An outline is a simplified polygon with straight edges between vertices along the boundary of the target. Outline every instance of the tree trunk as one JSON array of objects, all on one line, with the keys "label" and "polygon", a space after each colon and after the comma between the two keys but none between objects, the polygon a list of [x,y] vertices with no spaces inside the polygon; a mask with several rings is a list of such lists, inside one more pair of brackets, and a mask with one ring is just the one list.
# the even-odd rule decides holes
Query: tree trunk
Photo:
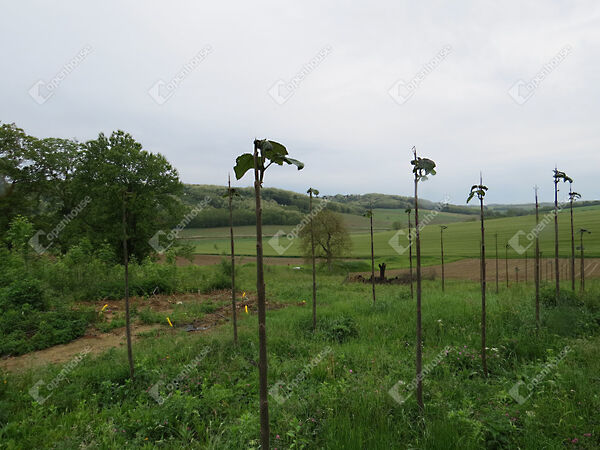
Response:
[{"label": "tree trunk", "polygon": [[[422,375],[422,323],[421,325],[422,315],[421,305],[422,297],[421,274],[421,260],[420,235],[418,217],[418,179],[415,174],[415,219],[416,241],[417,265],[416,271],[417,279],[417,308],[416,331],[416,368],[417,390],[416,388],[417,403],[421,412],[424,412]],[[415,160],[417,159],[415,150]]]},{"label": "tree trunk", "polygon": [[408,216],[409,246],[409,255],[410,281],[411,295],[411,299],[414,299],[413,275],[412,250],[412,242],[411,227],[410,214],[409,212]]},{"label": "tree trunk", "polygon": [[132,349],[131,329],[130,318],[129,291],[129,274],[128,267],[129,263],[127,237],[127,221],[126,198],[126,193],[123,194],[122,211],[122,222],[124,263],[125,293],[125,308],[126,330],[127,349],[129,366],[130,378],[134,379],[134,365]]},{"label": "tree trunk", "polygon": [[235,261],[234,238],[233,226],[232,203],[232,199],[233,195],[231,190],[231,186],[230,179],[228,179],[229,195],[229,215],[230,229],[231,251],[231,268],[232,272],[231,279],[232,311],[233,333],[234,340],[234,344],[237,345],[238,344],[237,321],[236,304],[235,283]]},{"label": "tree trunk", "polygon": [[270,449],[270,436],[269,419],[268,396],[267,373],[268,366],[267,357],[266,314],[265,285],[264,281],[263,258],[262,231],[261,185],[261,172],[258,159],[259,157],[256,142],[254,149],[255,197],[256,219],[256,236],[257,242],[256,246],[257,256],[257,283],[258,305],[259,350],[259,389],[260,409],[261,449]]},{"label": "tree trunk", "polygon": [[311,232],[311,246],[312,268],[312,307],[312,313],[313,331],[316,331],[316,264],[315,255],[314,232],[313,226],[312,205],[312,200],[313,192],[312,194],[312,187],[309,191],[310,198],[309,199],[310,220]]},{"label": "tree trunk", "polygon": [[573,200],[571,197],[570,202],[570,214],[571,236],[571,259],[570,263],[571,275],[571,280],[572,290],[575,291],[575,257],[574,230],[573,207]]},{"label": "tree trunk", "polygon": [[581,274],[580,272],[581,291],[582,293],[585,289],[585,283],[584,262],[584,257],[583,236],[583,232],[581,232],[580,239],[580,268]]},{"label": "tree trunk", "polygon": [[[541,275],[540,270],[540,262],[539,239],[539,235],[536,231],[535,245],[535,294],[536,324],[539,330],[540,322],[540,279]],[[537,187],[536,186],[535,197],[536,225],[536,230],[539,225],[539,207],[537,191]]]},{"label": "tree trunk", "polygon": [[382,281],[386,280],[385,279],[386,263],[382,263],[378,265],[380,273],[380,280]]},{"label": "tree trunk", "polygon": [[496,232],[495,239],[495,258],[496,262],[495,266],[496,270],[496,280],[495,278],[496,284],[496,294],[500,293],[499,292],[499,271],[498,262],[499,264],[498,257],[498,236]]},{"label": "tree trunk", "polygon": [[376,300],[375,286],[374,265],[374,253],[373,230],[373,212],[371,207],[370,216],[370,225],[371,247],[371,260],[372,274],[371,278],[372,284],[372,294],[373,304],[375,304]]},{"label": "tree trunk", "polygon": [[440,229],[440,234],[441,254],[441,265],[442,291],[445,292],[445,280],[444,261],[444,257],[443,236],[443,229]]},{"label": "tree trunk", "polygon": [[505,261],[506,279],[506,283],[507,289],[509,286],[509,280],[508,261],[508,248],[506,245],[505,250]]},{"label": "tree trunk", "polygon": [[558,181],[556,179],[555,184],[554,214],[555,234],[555,277],[556,293],[555,291],[556,305],[559,301],[560,290],[559,255],[559,244],[558,221]]},{"label": "tree trunk", "polygon": [[487,378],[488,374],[486,355],[486,271],[485,248],[485,236],[484,217],[483,196],[480,200],[481,228],[481,271],[482,275],[481,284],[482,302],[481,329],[482,363],[484,374]]}]

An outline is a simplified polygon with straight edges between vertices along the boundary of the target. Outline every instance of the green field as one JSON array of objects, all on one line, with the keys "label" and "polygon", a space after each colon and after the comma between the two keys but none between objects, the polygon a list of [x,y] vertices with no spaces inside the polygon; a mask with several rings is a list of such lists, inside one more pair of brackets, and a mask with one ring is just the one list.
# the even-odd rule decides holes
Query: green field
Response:
[{"label": "green field", "polygon": [[[591,280],[588,293],[579,304],[567,302],[559,307],[542,307],[542,329],[535,330],[532,288],[521,285],[488,294],[488,378],[483,377],[478,352],[480,341],[480,292],[478,283],[449,281],[443,295],[437,281],[424,281],[424,421],[420,421],[417,405],[410,389],[404,389],[415,376],[415,305],[406,286],[379,286],[377,304],[371,305],[369,285],[344,282],[344,276],[319,272],[318,332],[311,332],[311,307],[297,305],[311,296],[310,274],[270,265],[266,271],[268,303],[288,306],[267,312],[269,387],[280,386],[276,393],[285,395],[281,404],[270,394],[269,401],[272,449],[382,449],[405,448],[444,449],[515,448],[528,449],[599,448],[600,368],[600,282]],[[98,356],[86,356],[55,389],[43,405],[33,401],[28,392],[36,382],[55,380],[64,366],[49,366],[16,374],[0,372],[0,448],[146,448],[257,449],[259,436],[257,319],[254,312],[239,319],[239,348],[232,345],[230,324],[206,333],[187,333],[164,325],[161,331],[144,334],[134,346],[136,380],[128,380],[126,348],[113,349]],[[241,268],[239,288],[252,292],[255,284],[253,263]],[[166,401],[159,405],[149,394],[149,389],[162,379],[160,393]],[[521,405],[508,393],[517,382],[524,382],[519,393],[525,400]],[[398,404],[388,392],[394,385],[406,401]],[[570,349],[564,360],[549,366],[566,347]],[[179,379],[176,389],[167,390],[170,380]],[[525,387],[544,374],[532,390]],[[544,289],[544,299],[554,297]],[[432,363],[440,354],[439,364]]]},{"label": "green field", "polygon": [[[422,229],[422,254],[431,264],[436,263],[440,253],[440,227],[435,223],[445,220],[448,227],[444,232],[445,252],[448,261],[479,256],[480,223],[475,216],[461,216],[472,221],[450,221],[459,215],[442,213]],[[520,230],[527,233],[535,227],[535,215],[493,219],[486,220],[486,243],[488,255],[495,255],[495,234],[498,234],[499,255],[504,258],[506,242]],[[592,206],[575,209],[575,229],[585,228],[593,232],[585,235],[586,256],[600,257],[600,207]],[[197,254],[219,254],[229,252],[228,228],[194,229],[184,231],[187,236],[207,235],[207,239],[193,240]],[[375,251],[378,258],[390,261],[396,266],[403,266],[408,263],[408,252],[400,256],[389,243],[396,231],[375,232]],[[367,219],[353,215],[349,226],[353,247],[350,256],[354,258],[368,258],[370,254],[370,240],[368,232],[358,227],[361,221]],[[294,239],[283,255],[279,255],[272,246],[268,244],[269,238],[280,229],[287,232],[294,227],[271,226],[265,226],[265,240],[264,253],[268,256],[300,256],[298,241]],[[236,238],[236,253],[243,255],[255,255],[254,226],[236,228],[235,233],[252,237]],[[570,255],[570,218],[568,210],[559,213],[559,231],[560,255],[566,257]],[[550,214],[548,224],[540,234],[540,248],[544,256],[548,257],[554,254],[554,233],[553,216]],[[406,246],[408,242],[404,235],[399,235],[397,242],[402,246]],[[508,258],[523,257],[509,247]],[[280,242],[284,247],[290,243],[284,236]],[[429,211],[425,211],[421,216],[422,222],[428,217]],[[527,246],[528,240],[523,236],[520,245]],[[529,256],[533,256],[533,245],[528,252]],[[390,217],[394,217],[400,212],[390,212]],[[545,216],[541,215],[539,220],[543,220]],[[576,233],[577,243],[580,236]],[[380,216],[387,213],[380,211]]]}]

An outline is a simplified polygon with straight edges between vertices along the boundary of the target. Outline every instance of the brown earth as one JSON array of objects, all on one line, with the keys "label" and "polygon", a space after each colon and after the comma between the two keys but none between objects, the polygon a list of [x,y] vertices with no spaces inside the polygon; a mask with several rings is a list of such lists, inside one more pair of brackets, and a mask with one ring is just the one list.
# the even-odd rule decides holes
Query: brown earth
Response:
[{"label": "brown earth", "polygon": [[[515,282],[517,278],[516,268],[520,269],[518,275],[520,282],[533,282],[535,261],[531,258],[526,261],[525,259],[498,259],[498,267],[499,283],[506,282],[506,262],[508,262],[509,281]],[[445,279],[467,280],[476,281],[480,280],[480,259],[464,259],[459,261],[444,264]],[[600,278],[600,258],[590,258],[585,260],[584,274],[586,279],[591,278]],[[554,279],[554,259],[542,259],[540,264],[541,280],[547,280]],[[486,281],[495,283],[496,273],[496,260],[492,258],[486,261]],[[559,262],[561,280],[570,280],[570,260],[562,257]],[[441,265],[422,267],[423,276],[441,278]],[[409,269],[386,270],[386,277],[391,278],[398,276],[405,276],[409,273]],[[370,280],[371,272],[359,272],[351,274],[350,280],[359,275]],[[575,270],[576,279],[579,283],[580,273],[580,261],[576,259]]]},{"label": "brown earth", "polygon": [[[196,265],[212,265],[219,264],[224,256],[218,255],[211,255],[195,254],[192,263],[187,259],[181,257],[177,257],[176,266],[186,266],[191,264]],[[281,265],[298,266],[304,264],[304,259],[300,257],[265,257],[264,260],[265,264],[272,265]],[[256,261],[256,257],[252,256],[240,256],[236,258],[236,262],[241,264],[252,263]]]},{"label": "brown earth", "polygon": [[[131,306],[148,307],[154,311],[164,313],[165,317],[165,323],[146,325],[134,320],[132,324],[132,334],[134,342],[140,339],[141,334],[157,330],[161,333],[168,333],[173,334],[184,329],[186,325],[191,325],[195,328],[194,332],[205,332],[219,325],[229,322],[231,314],[231,292],[226,289],[208,294],[192,294],[156,295],[149,298],[135,297],[131,298]],[[0,359],[0,369],[11,371],[19,371],[37,367],[50,363],[58,364],[67,362],[89,347],[89,354],[99,354],[111,348],[126,346],[125,327],[117,328],[107,333],[100,331],[96,326],[91,325],[84,336],[69,343],[55,346],[49,348],[18,356]],[[167,316],[179,302],[183,304],[190,302],[210,302],[223,305],[214,312],[203,315],[201,318],[193,320],[191,324],[184,324],[180,326],[170,327],[166,320]],[[80,302],[75,307],[88,307],[92,306],[110,322],[117,313],[124,313],[124,300],[101,300],[92,302]],[[238,294],[236,306],[238,320],[243,319],[246,306],[249,314],[257,314],[257,300],[255,294],[249,293],[242,298],[242,294]],[[272,304],[267,301],[267,309],[277,309],[288,306],[282,303]]]}]

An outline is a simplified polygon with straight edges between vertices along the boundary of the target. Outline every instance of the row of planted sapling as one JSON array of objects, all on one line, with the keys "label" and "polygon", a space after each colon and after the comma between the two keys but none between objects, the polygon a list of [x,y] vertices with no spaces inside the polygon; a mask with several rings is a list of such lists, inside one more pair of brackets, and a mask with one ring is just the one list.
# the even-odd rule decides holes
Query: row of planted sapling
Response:
[{"label": "row of planted sapling", "polygon": [[[289,157],[286,148],[280,143],[266,139],[254,141],[254,152],[241,155],[236,160],[234,171],[238,180],[253,168],[256,211],[256,241],[259,353],[259,381],[261,440],[261,448],[270,448],[267,371],[267,346],[265,290],[263,258],[261,192],[266,170],[272,165],[295,165],[299,170],[303,168],[303,163]],[[418,185],[430,176],[436,174],[436,163],[431,159],[419,157],[413,146],[412,172],[414,179],[414,209],[405,209],[408,216],[409,261],[411,298],[416,290],[416,400],[420,410],[424,409],[423,397],[422,348],[422,297],[421,228],[419,218]],[[486,357],[486,294],[487,290],[484,199],[489,187],[483,185],[481,174],[479,184],[473,185],[467,199],[467,203],[477,196],[479,203],[481,228],[480,253],[481,309],[481,358],[483,375],[488,376]],[[319,194],[315,188],[309,188],[310,233],[312,277],[312,324],[315,331],[317,323],[317,293],[313,215],[313,197]],[[558,185],[560,181],[572,184],[573,180],[564,173],[554,169],[555,199],[554,203],[556,290],[557,300],[560,293],[558,257]],[[229,199],[232,277],[232,302],[234,342],[237,343],[236,304],[235,295],[234,244],[232,210],[232,201],[235,191],[229,183],[226,195]],[[539,238],[536,233],[535,244],[535,262],[534,267],[536,322],[540,323],[540,261]],[[575,253],[573,203],[581,195],[569,189],[571,227],[571,287],[575,290]],[[371,203],[365,214],[370,224],[372,303],[376,303],[373,227],[374,210]],[[440,242],[442,269],[442,291],[445,290],[444,255],[444,231],[448,226],[440,225]],[[413,288],[413,263],[412,247],[414,242],[416,253],[416,289]],[[496,233],[496,293],[499,289],[498,260],[498,237]],[[581,244],[582,268],[582,286],[583,290],[583,235],[590,232],[581,228]],[[536,225],[539,225],[539,205],[536,187],[535,203]],[[508,244],[506,244],[506,281],[508,286]],[[380,265],[380,277],[384,277],[385,266]],[[414,233],[411,218],[414,211]]]}]

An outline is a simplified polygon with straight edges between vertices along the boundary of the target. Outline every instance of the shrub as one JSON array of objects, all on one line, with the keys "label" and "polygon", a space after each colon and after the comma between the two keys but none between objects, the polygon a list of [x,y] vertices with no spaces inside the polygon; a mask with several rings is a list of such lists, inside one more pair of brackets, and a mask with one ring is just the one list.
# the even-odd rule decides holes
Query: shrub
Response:
[{"label": "shrub", "polygon": [[[231,266],[230,262],[223,258],[220,264],[215,269],[213,273],[203,284],[201,289],[203,293],[209,293],[213,291],[218,290],[226,289],[231,287]],[[237,268],[236,271],[237,274]]]},{"label": "shrub", "polygon": [[82,311],[62,310],[42,312],[34,310],[28,305],[24,305],[20,310],[9,310],[0,316],[0,355],[17,355],[69,342],[83,335],[89,323],[93,322],[97,316],[94,311]]},{"label": "shrub", "polygon": [[[317,322],[317,333],[324,337],[325,339],[341,343],[347,340],[358,336],[358,330],[354,319],[343,315],[332,318],[323,318]],[[306,330],[310,330],[310,326],[307,326]]]},{"label": "shrub", "polygon": [[581,301],[576,293],[570,290],[561,289],[559,297],[557,304],[555,292],[556,292],[555,288],[551,287],[546,287],[541,290],[540,295],[540,300],[543,305],[547,307],[568,306],[581,306],[582,302]]},{"label": "shrub", "polygon": [[141,322],[148,325],[158,323],[163,323],[164,319],[164,315],[158,313],[158,312],[153,311],[150,307],[139,310],[138,316]]},{"label": "shrub", "polygon": [[4,289],[2,294],[0,294],[0,308],[5,309],[5,310],[14,308],[19,309],[24,305],[29,304],[33,309],[40,310],[44,310],[45,308],[44,295],[41,283],[38,280],[29,278],[16,280],[6,288]]}]

